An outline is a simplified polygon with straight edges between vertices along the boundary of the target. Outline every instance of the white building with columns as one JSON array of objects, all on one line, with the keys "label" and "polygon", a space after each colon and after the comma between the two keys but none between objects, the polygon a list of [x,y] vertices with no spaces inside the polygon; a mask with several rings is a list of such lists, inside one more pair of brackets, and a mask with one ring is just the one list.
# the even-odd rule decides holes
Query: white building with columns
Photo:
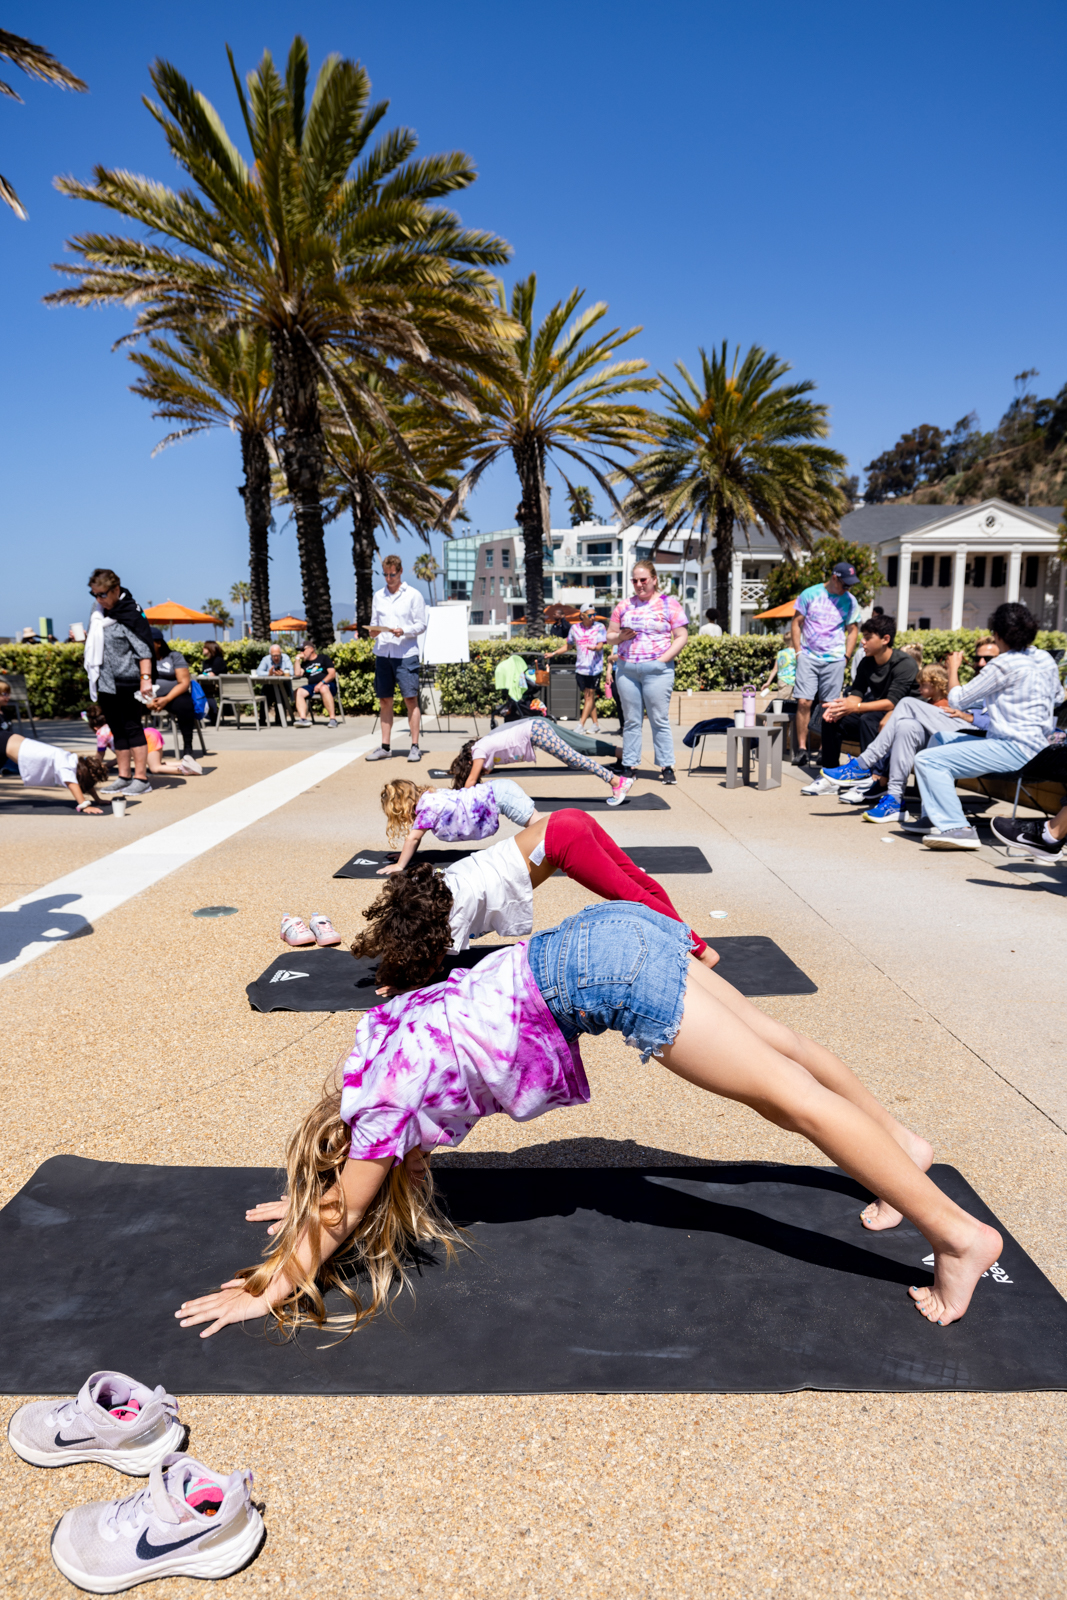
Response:
[{"label": "white building with columns", "polygon": [[[991,610],[1004,601],[1023,600],[1045,628],[1064,628],[1066,563],[1060,559],[1058,526],[1064,515],[1061,507],[1020,507],[993,498],[974,506],[897,505],[890,503],[862,507],[841,518],[841,538],[873,547],[884,577],[873,601],[897,619],[898,627],[943,629],[984,627]],[[749,632],[752,615],[764,608],[766,579],[783,552],[764,530],[755,528],[747,545],[739,534],[733,559],[730,632]]]}]

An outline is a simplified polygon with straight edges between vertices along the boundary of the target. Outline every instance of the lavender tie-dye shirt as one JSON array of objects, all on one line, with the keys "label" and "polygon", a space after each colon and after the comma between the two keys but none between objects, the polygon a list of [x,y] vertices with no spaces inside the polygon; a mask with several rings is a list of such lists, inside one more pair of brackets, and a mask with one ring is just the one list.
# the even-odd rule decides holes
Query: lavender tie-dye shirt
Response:
[{"label": "lavender tie-dye shirt", "polygon": [[414,819],[414,828],[433,832],[437,839],[447,842],[481,839],[494,835],[499,829],[499,810],[496,796],[491,786],[476,786],[467,789],[455,790],[429,790],[419,798]]},{"label": "lavender tie-dye shirt", "polygon": [[431,1149],[458,1145],[483,1116],[501,1112],[520,1122],[530,1120],[553,1108],[586,1103],[590,1093],[577,1044],[564,1039],[531,974],[523,943],[487,956],[472,969],[453,972],[445,982],[405,994],[364,1014],[357,1028],[355,1043],[345,1065],[340,1115],[352,1130],[350,1159],[403,1158],[412,1148]]}]

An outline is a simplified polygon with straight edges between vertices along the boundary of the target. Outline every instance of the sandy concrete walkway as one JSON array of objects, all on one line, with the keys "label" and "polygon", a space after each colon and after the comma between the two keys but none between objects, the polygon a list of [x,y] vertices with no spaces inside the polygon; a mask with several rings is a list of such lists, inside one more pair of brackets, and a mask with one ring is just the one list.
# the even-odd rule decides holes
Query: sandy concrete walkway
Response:
[{"label": "sandy concrete walkway", "polygon": [[[195,1453],[220,1468],[252,1467],[271,1534],[261,1557],[226,1593],[460,1597],[846,1595],[1060,1596],[1064,1589],[1064,1396],[804,1394],[781,1396],[577,1396],[386,1399],[181,1397]],[[938,1158],[958,1165],[1062,1291],[1067,1287],[1067,1231],[1058,1199],[1067,1179],[1067,1093],[1057,1059],[1063,967],[1059,869],[1009,867],[1002,855],[935,856],[829,800],[806,800],[791,774],[778,792],[726,791],[714,767],[665,790],[670,812],[608,814],[620,844],[700,843],[715,866],[713,875],[664,880],[680,911],[704,932],[770,934],[817,981],[816,996],[760,1002],[841,1052],[898,1115],[935,1140]],[[350,936],[376,886],[330,876],[357,847],[382,843],[379,784],[408,767],[357,762],[112,912],[96,928],[0,983],[4,1037],[0,1198],[6,1201],[46,1157],[59,1152],[173,1164],[273,1164],[292,1125],[351,1036],[354,1017],[250,1012],[243,987],[276,953],[279,915],[324,910]],[[699,1093],[605,1037],[584,1046],[594,1100],[524,1126],[488,1118],[452,1160],[600,1164],[680,1157],[809,1161],[811,1149],[741,1109]],[[126,1492],[127,1481],[102,1468],[43,1473],[0,1451],[2,1580],[13,1594],[69,1595],[47,1554],[50,1528],[69,1504]],[[153,797],[126,826],[162,825],[301,758],[260,738],[254,748],[221,750],[211,776]],[[46,882],[104,844],[82,819],[20,818],[5,853],[5,875],[18,887]],[[537,892],[537,926],[548,927],[586,901],[584,890],[557,878]],[[603,786],[548,765],[527,783],[532,795],[600,793]],[[431,734],[422,774],[461,738]],[[192,920],[194,909],[222,902],[239,908],[227,919]],[[193,1581],[171,1580],[159,1595],[202,1595]]]}]

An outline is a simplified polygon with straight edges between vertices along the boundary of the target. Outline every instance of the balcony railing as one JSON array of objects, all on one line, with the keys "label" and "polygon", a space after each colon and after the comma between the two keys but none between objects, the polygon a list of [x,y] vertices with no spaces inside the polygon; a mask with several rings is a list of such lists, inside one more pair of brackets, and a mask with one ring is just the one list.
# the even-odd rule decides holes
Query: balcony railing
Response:
[{"label": "balcony railing", "polygon": [[742,607],[763,605],[766,595],[766,583],[762,580],[741,579],[740,588],[740,603]]}]

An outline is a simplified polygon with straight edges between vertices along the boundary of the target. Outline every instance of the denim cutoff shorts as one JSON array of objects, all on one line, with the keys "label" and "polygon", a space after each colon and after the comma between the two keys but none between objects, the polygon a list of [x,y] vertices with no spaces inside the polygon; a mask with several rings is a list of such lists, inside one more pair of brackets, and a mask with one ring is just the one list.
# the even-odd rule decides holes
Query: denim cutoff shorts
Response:
[{"label": "denim cutoff shorts", "polygon": [[521,827],[526,827],[535,809],[535,803],[516,782],[506,778],[494,778],[486,785],[493,789],[500,813]]},{"label": "denim cutoff shorts", "polygon": [[568,1041],[583,1033],[597,1034],[610,1030],[621,1032],[625,1043],[640,1051],[643,1062],[673,1042],[681,1025],[690,955],[690,928],[640,904],[623,901],[595,905],[567,919],[556,928],[533,936],[526,947],[531,972],[557,1024]]}]

